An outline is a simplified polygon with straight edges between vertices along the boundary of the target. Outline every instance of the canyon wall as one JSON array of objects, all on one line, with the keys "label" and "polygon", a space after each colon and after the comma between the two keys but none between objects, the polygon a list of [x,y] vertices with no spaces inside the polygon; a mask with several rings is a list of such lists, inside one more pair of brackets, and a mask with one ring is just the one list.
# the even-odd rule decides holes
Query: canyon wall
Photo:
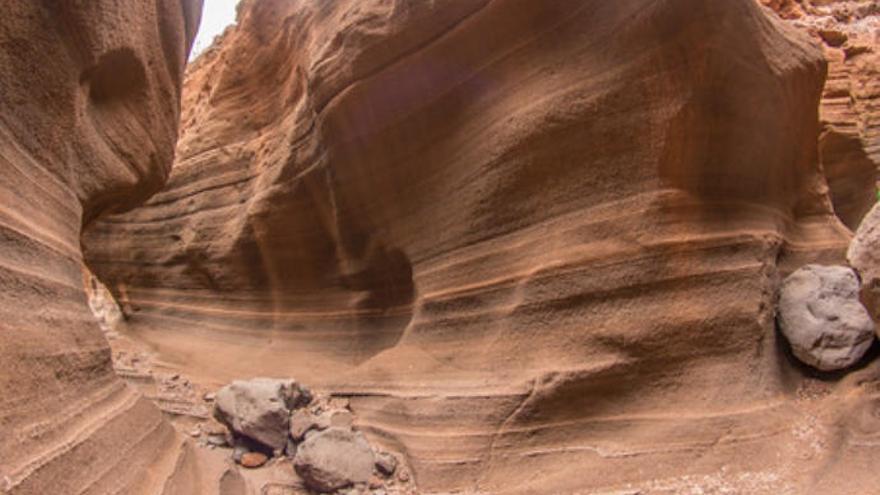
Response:
[{"label": "canyon wall", "polygon": [[178,128],[181,84],[190,43],[198,26],[201,0],[55,2],[27,0],[4,1],[0,30],[0,287],[0,492],[12,494],[47,494],[160,493],[164,474],[173,471],[180,440],[154,406],[134,392],[112,373],[110,349],[86,305],[82,275],[81,226],[102,213],[139,204],[163,185],[170,171]]},{"label": "canyon wall", "polygon": [[880,168],[880,50],[880,4],[873,0],[762,0],[797,28],[811,34],[823,47],[823,52],[830,65],[820,107],[822,127],[820,138],[820,154],[836,212],[848,227],[855,231],[860,221],[877,200],[877,175]]},{"label": "canyon wall", "polygon": [[464,490],[492,493],[681,493],[687,487],[738,493],[868,493],[877,483],[877,368],[871,365],[848,377],[813,381],[776,340],[773,304],[779,277],[807,262],[840,262],[851,232],[838,220],[827,140],[820,146],[819,104],[828,65],[816,42],[750,0],[637,0],[562,2],[535,0],[290,2],[281,0],[244,0],[238,22],[188,70],[177,159],[168,186],[141,208],[91,223],[83,241],[88,264],[130,310],[129,331],[194,378],[219,383],[246,376],[288,376],[349,397],[371,438],[405,455],[423,492]]}]

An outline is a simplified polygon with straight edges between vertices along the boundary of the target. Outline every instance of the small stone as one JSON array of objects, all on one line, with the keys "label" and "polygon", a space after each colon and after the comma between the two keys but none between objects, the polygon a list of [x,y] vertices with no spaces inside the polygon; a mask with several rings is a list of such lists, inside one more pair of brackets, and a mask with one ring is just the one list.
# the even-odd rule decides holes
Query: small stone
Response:
[{"label": "small stone", "polygon": [[207,402],[211,402],[215,401],[216,397],[216,394],[212,392],[208,392],[203,395],[203,400]]},{"label": "small stone", "polygon": [[324,431],[308,437],[298,448],[294,463],[295,471],[311,489],[323,492],[330,492],[355,485],[368,483],[372,476],[375,462],[373,451],[362,434],[339,428],[330,428]]},{"label": "small stone", "polygon": [[788,276],[783,282],[780,293],[778,319],[780,329],[790,344],[793,354],[801,361],[822,371],[834,371],[844,369],[858,362],[875,340],[875,325],[859,299],[859,279],[851,268],[839,266],[806,265]]},{"label": "small stone", "polygon": [[397,478],[400,482],[405,483],[409,482],[410,478],[408,473],[404,470],[400,470],[398,473]]},{"label": "small stone", "polygon": [[247,468],[255,468],[259,467],[263,465],[267,462],[268,458],[266,455],[260,452],[249,452],[242,455],[239,461],[239,464]]},{"label": "small stone", "polygon": [[197,427],[188,432],[189,435],[194,438],[197,438],[201,436],[201,432],[199,428]]},{"label": "small stone", "polygon": [[391,454],[386,452],[383,452],[376,455],[376,460],[375,465],[378,472],[386,476],[389,476],[393,474],[397,468],[398,462],[396,457]]},{"label": "small stone", "polygon": [[826,44],[833,47],[840,47],[848,40],[848,36],[844,33],[838,30],[826,29],[817,31],[819,35]]}]

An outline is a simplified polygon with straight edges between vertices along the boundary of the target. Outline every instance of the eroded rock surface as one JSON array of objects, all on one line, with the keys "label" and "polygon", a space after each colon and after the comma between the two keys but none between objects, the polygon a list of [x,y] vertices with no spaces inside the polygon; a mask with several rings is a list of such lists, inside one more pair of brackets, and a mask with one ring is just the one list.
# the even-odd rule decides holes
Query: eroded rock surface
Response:
[{"label": "eroded rock surface", "polygon": [[548,493],[632,492],[809,493],[811,483],[851,493],[869,492],[877,485],[873,403],[872,378],[818,386],[792,370],[774,342],[775,298],[781,277],[808,262],[841,263],[850,234],[836,218],[820,158],[818,115],[827,63],[816,43],[751,0],[433,1],[346,0],[334,2],[244,1],[239,22],[192,67],[186,84],[182,137],[169,186],[141,209],[96,221],[84,240],[90,264],[111,289],[125,286],[134,311],[130,323],[138,336],[194,373],[223,381],[258,374],[289,376],[347,395],[364,431],[398,447],[423,492]]},{"label": "eroded rock surface", "polygon": [[842,220],[850,229],[855,230],[864,216],[876,201],[877,181],[880,168],[880,4],[874,0],[760,0],[777,11],[794,26],[810,34],[822,44],[824,54],[829,63],[828,74],[820,108],[822,127],[820,138],[820,154],[835,210]]},{"label": "eroded rock surface", "polygon": [[0,364],[0,492],[17,495],[93,493],[160,493],[175,473],[176,457],[182,455],[181,440],[155,407],[114,376],[109,345],[89,310],[83,286],[80,234],[82,226],[106,210],[120,211],[142,202],[164,184],[170,170],[178,129],[180,89],[189,46],[199,21],[201,0],[51,2],[4,0],[0,17]]}]

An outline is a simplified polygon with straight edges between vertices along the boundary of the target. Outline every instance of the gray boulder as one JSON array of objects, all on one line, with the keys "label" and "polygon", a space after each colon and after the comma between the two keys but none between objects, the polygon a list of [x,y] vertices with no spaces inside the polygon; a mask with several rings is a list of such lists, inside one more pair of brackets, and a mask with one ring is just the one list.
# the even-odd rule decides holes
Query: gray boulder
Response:
[{"label": "gray boulder", "polygon": [[319,433],[308,436],[304,442],[299,445],[294,461],[295,470],[309,488],[319,492],[331,492],[360,483],[368,483],[371,478],[375,461],[374,454],[369,444],[362,434],[341,428],[330,428]]},{"label": "gray boulder", "polygon": [[219,390],[216,395],[214,406],[214,417],[228,427],[234,434],[253,440],[274,450],[282,450],[286,447],[289,423],[290,410],[304,401],[309,394],[292,379],[255,378],[247,381],[235,381]]},{"label": "gray boulder", "polygon": [[790,344],[794,355],[804,363],[824,371],[840,370],[855,364],[867,351],[874,339],[874,323],[859,300],[859,281],[854,271],[848,267],[834,266],[806,265],[787,277],[782,284],[777,317],[781,331]]}]

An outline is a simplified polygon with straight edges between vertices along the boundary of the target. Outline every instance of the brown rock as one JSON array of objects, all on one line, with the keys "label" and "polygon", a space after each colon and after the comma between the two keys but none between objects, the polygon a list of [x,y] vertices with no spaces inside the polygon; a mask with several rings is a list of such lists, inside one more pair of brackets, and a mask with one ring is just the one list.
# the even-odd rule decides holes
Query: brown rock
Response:
[{"label": "brown rock", "polygon": [[266,463],[268,459],[266,455],[260,452],[248,452],[243,454],[238,462],[244,467],[249,468],[256,468],[260,467]]},{"label": "brown rock", "polygon": [[830,29],[823,29],[818,31],[818,33],[825,43],[833,47],[839,47],[843,45],[848,40],[848,36],[844,33],[838,30]]}]

